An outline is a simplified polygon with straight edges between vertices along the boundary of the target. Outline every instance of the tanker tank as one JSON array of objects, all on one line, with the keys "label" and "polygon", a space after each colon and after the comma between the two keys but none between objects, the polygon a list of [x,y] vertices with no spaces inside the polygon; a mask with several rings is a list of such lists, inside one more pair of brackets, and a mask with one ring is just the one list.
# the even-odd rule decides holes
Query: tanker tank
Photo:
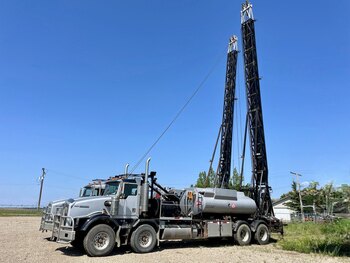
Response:
[{"label": "tanker tank", "polygon": [[180,206],[182,215],[187,216],[203,214],[212,214],[235,215],[251,215],[255,213],[257,208],[256,204],[254,200],[244,195],[244,193],[235,190],[218,188],[190,188],[185,190],[181,197],[180,202]]}]

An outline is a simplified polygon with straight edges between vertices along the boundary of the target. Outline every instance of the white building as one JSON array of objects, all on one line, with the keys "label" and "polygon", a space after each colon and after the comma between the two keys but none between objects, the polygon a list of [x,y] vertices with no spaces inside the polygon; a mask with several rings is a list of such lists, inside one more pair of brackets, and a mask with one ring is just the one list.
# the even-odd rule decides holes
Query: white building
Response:
[{"label": "white building", "polygon": [[288,195],[287,197],[281,199],[273,203],[273,209],[276,217],[284,222],[290,222],[291,220],[291,214],[296,212],[290,208],[286,205],[289,202],[291,202],[291,199]]}]

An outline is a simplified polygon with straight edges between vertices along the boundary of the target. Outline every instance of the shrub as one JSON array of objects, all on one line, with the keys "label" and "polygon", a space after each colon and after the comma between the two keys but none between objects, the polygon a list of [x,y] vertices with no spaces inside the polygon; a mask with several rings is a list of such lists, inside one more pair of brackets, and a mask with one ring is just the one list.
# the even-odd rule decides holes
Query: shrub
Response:
[{"label": "shrub", "polygon": [[320,223],[316,224],[312,222],[296,223],[291,224],[285,227],[285,237],[278,243],[282,248],[286,250],[296,251],[304,253],[318,253],[336,256],[350,256],[350,220],[340,220],[332,223]]}]

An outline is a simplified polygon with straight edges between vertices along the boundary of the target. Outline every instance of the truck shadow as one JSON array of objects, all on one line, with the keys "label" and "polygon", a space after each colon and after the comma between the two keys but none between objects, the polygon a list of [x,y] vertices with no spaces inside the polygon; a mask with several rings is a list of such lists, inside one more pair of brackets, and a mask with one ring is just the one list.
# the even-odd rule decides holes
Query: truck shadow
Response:
[{"label": "truck shadow", "polygon": [[[63,254],[67,256],[76,257],[78,257],[86,255],[86,254],[83,248],[81,249],[73,247],[69,245],[68,246],[60,247],[56,249],[56,251],[60,251]],[[125,246],[124,247],[116,248],[108,255],[104,257],[107,257],[132,253],[131,249],[129,247]]]},{"label": "truck shadow", "polygon": [[[184,240],[166,241],[162,241],[159,247],[154,248],[153,252],[159,252],[165,250],[173,249],[190,248],[198,248],[202,247],[206,248],[215,247],[238,246],[232,239],[226,239],[212,238],[214,239],[198,240]],[[68,246],[63,246],[56,249],[56,251],[60,251],[62,254],[73,257],[77,257],[86,255],[84,249],[80,249],[67,245]],[[106,257],[112,256],[128,254],[130,253],[134,253],[129,246],[123,246],[119,248],[114,248],[111,254]],[[270,243],[276,243],[277,239],[271,238]],[[252,242],[252,245],[256,245],[256,243]]]}]

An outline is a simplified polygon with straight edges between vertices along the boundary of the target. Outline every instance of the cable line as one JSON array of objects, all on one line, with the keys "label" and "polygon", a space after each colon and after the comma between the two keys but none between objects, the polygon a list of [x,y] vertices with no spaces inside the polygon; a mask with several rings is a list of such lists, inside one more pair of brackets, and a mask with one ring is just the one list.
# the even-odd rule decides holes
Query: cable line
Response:
[{"label": "cable line", "polygon": [[66,177],[73,178],[77,180],[87,181],[89,179],[81,177],[65,173],[58,171],[57,171],[50,169],[46,169],[47,172],[53,173]]},{"label": "cable line", "polygon": [[175,122],[189,104],[203,86],[215,69],[221,60],[223,56],[219,56],[219,57],[207,74],[206,74],[204,78],[200,83],[186,102],[180,109],[172,120],[155,141],[149,148],[142,156],[134,166],[131,170],[130,174],[131,173],[135,172],[134,171],[151,151],[161,139],[170,128]]}]

